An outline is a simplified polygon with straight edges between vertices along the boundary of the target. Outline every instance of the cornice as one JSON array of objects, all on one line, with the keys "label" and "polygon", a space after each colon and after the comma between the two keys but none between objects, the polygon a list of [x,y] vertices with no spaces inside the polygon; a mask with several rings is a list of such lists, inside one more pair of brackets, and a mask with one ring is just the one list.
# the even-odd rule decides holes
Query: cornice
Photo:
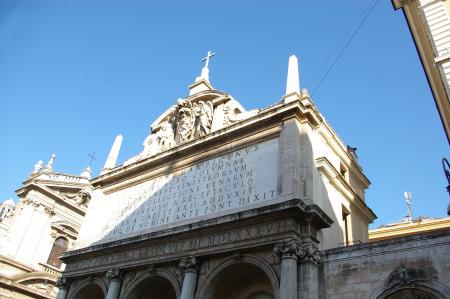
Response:
[{"label": "cornice", "polygon": [[[80,214],[84,215],[86,213],[86,209],[75,204],[67,200],[60,194],[56,192],[55,192],[46,186],[36,182],[30,182],[21,188],[17,190],[16,191],[17,196],[20,197],[24,198],[29,191],[34,190],[39,190],[45,195],[47,195],[51,197],[56,201],[63,204],[63,205],[67,206],[76,211]],[[81,188],[75,188],[73,189],[81,190]]]},{"label": "cornice", "polygon": [[[275,131],[280,131],[283,121],[288,117],[296,117],[299,119],[308,119],[312,126],[320,124],[317,115],[311,108],[311,106],[306,107],[299,101],[286,104],[279,103],[261,110],[258,114],[245,120],[239,121],[226,127],[211,133],[202,138],[187,142],[166,151],[133,164],[123,166],[119,166],[107,173],[93,179],[91,183],[94,187],[103,186],[110,184],[114,181],[118,182],[138,176],[153,167],[155,169],[177,160],[184,160],[195,155],[199,157],[198,152],[207,152],[225,144],[225,151],[237,150],[236,144],[243,146],[256,141],[256,137],[260,137],[263,141],[270,135],[275,138],[278,133],[270,132],[264,133],[264,130],[269,130],[279,127]],[[215,156],[211,155],[203,158],[206,159]],[[244,136],[248,142],[242,142]],[[237,143],[231,146],[226,146],[232,143]]]},{"label": "cornice", "polygon": [[365,215],[371,222],[377,218],[377,217],[374,213],[359,196],[351,186],[339,173],[326,157],[321,157],[316,159],[316,165],[319,172],[324,174],[329,180],[332,185],[337,188],[338,191],[347,199],[351,202],[355,204],[359,211]]}]

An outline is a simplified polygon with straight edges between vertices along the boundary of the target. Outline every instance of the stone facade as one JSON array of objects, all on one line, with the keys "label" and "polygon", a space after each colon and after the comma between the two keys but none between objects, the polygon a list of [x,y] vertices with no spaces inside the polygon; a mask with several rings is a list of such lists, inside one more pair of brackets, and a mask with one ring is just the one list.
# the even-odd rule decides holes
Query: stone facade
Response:
[{"label": "stone facade", "polygon": [[[76,248],[63,254],[61,258],[67,265],[58,284],[60,289],[57,299],[100,298],[202,298],[251,298],[255,299],[334,298],[403,298],[401,292],[409,292],[415,298],[448,298],[448,231],[433,236],[368,243],[368,226],[376,217],[365,203],[365,190],[370,183],[363,173],[353,149],[344,145],[318,111],[306,90],[300,91],[295,57],[291,57],[286,95],[277,103],[265,109],[247,111],[230,95],[212,88],[209,82],[207,65],[190,89],[189,96],[179,100],[154,122],[149,136],[145,139],[141,153],[116,166],[120,140],[115,142],[107,163],[100,176],[91,180],[92,195]],[[435,255],[425,269],[426,256],[431,249]]]}]

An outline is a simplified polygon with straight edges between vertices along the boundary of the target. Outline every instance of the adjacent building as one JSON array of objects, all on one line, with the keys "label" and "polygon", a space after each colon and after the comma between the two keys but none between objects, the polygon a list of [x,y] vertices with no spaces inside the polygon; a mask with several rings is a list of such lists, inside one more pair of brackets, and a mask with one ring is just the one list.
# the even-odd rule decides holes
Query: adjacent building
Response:
[{"label": "adjacent building", "polygon": [[402,9],[414,41],[433,95],[448,140],[450,143],[450,41],[450,3],[446,0],[392,0],[395,9]]},{"label": "adjacent building", "polygon": [[90,170],[86,169],[81,175],[71,175],[53,171],[54,156],[53,155],[46,167],[42,167],[42,160],[37,163],[33,172],[30,176],[16,192],[19,199],[16,205],[12,200],[8,200],[0,205],[1,216],[0,229],[0,298],[55,298],[58,291],[56,282],[65,266],[59,258],[60,254],[73,246],[78,234],[80,226],[86,211],[90,189]]}]

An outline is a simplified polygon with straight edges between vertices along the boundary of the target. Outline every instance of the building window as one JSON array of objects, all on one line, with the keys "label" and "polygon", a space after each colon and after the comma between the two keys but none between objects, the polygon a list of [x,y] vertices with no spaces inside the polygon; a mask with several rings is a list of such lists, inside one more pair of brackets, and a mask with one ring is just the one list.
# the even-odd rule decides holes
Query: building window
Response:
[{"label": "building window", "polygon": [[343,224],[344,242],[344,246],[348,246],[350,245],[349,234],[349,218],[350,214],[343,206],[342,209],[342,216]]},{"label": "building window", "polygon": [[68,240],[62,237],[58,237],[55,241],[54,243],[48,259],[47,264],[51,265],[58,268],[61,266],[62,262],[59,258],[59,254],[60,255],[66,251],[68,247]]}]

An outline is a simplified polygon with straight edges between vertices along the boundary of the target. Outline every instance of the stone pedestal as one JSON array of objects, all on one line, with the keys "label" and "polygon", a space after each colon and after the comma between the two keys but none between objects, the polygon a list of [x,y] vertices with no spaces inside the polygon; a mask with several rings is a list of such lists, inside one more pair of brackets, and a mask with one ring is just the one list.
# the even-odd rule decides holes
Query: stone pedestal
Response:
[{"label": "stone pedestal", "polygon": [[180,261],[179,268],[184,272],[184,276],[181,293],[180,299],[193,299],[195,295],[197,285],[198,271],[198,260],[194,257],[188,257],[190,258],[185,258]]},{"label": "stone pedestal", "polygon": [[106,299],[118,299],[120,294],[123,278],[123,272],[118,269],[112,269],[106,273],[106,278],[110,279],[110,283],[106,297]]},{"label": "stone pedestal", "polygon": [[297,264],[299,256],[301,256],[301,250],[299,242],[296,240],[291,240],[286,242],[277,244],[274,249],[274,254],[280,255],[281,259],[281,273],[280,282],[279,299],[297,299]]},{"label": "stone pedestal", "polygon": [[56,299],[66,299],[69,289],[69,282],[65,277],[61,277],[56,281],[56,285],[59,289]]}]

